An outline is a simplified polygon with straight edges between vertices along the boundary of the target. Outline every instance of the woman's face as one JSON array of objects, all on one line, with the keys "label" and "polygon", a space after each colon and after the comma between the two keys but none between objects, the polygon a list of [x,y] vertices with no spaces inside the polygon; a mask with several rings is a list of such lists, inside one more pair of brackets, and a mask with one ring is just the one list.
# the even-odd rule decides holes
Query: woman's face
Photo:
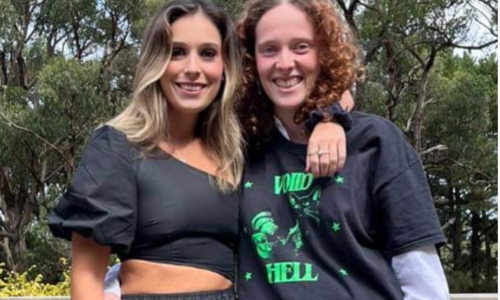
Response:
[{"label": "woman's face", "polygon": [[255,48],[257,67],[260,81],[264,90],[274,104],[275,112],[286,111],[295,112],[304,102],[314,88],[320,69],[318,57],[318,48],[315,38],[313,25],[305,13],[291,4],[283,3],[265,13],[257,24],[256,29],[256,50]]},{"label": "woman's face", "polygon": [[187,15],[175,21],[172,25],[173,40],[172,45],[172,57],[160,81],[163,93],[166,97],[171,110],[183,113],[196,114],[201,112],[213,102],[221,86],[221,81],[223,74],[222,45],[220,33],[213,23],[202,13],[197,13],[193,15]]}]

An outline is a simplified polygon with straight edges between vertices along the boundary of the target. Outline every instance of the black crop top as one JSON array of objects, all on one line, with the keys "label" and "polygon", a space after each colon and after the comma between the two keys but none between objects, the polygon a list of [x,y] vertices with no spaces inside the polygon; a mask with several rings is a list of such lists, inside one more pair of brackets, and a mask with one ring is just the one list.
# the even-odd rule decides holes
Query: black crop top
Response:
[{"label": "black crop top", "polygon": [[99,244],[110,246],[113,253],[117,253],[121,260],[134,259],[197,267],[215,272],[233,281],[235,271],[234,254],[237,237],[238,217],[238,206],[237,193],[224,195],[211,185],[209,175],[165,154],[149,158],[140,158],[138,152],[130,146],[124,134],[109,126],[104,126],[95,131],[86,149],[69,189],[60,200],[59,204],[49,218],[49,225],[54,236],[70,240],[73,231],[94,240]]}]

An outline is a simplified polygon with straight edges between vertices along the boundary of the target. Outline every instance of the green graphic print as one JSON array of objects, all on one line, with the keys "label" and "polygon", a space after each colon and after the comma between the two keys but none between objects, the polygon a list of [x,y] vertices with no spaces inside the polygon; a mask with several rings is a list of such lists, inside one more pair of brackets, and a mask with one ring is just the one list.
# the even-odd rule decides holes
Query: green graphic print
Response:
[{"label": "green graphic print", "polygon": [[276,244],[274,237],[278,227],[275,223],[273,218],[271,212],[264,211],[257,214],[252,220],[252,228],[255,233],[252,236],[252,240],[256,248],[256,250],[260,258],[265,260],[273,258],[273,250]]},{"label": "green graphic print", "polygon": [[290,228],[286,237],[274,236],[279,227],[276,225],[271,212],[264,211],[257,214],[252,220],[252,228],[255,233],[252,235],[252,239],[259,257],[264,260],[273,259],[273,251],[276,246],[286,246],[290,241],[293,245],[297,257],[299,251],[303,244],[302,237],[298,221],[294,227]]},{"label": "green graphic print", "polygon": [[308,195],[299,196],[294,193],[289,195],[289,202],[291,207],[296,211],[296,215],[301,219],[308,217],[313,219],[319,225],[320,221],[319,216],[319,205],[321,194],[321,188],[317,185]]},{"label": "green graphic print", "polygon": [[252,237],[253,244],[260,259],[266,262],[267,279],[270,284],[274,284],[298,282],[311,282],[318,281],[319,275],[312,264],[298,261],[275,261],[274,255],[276,251],[286,252],[289,249],[293,249],[295,259],[299,259],[300,251],[304,244],[303,239],[303,233],[300,224],[311,221],[318,226],[320,222],[319,213],[319,207],[321,196],[321,186],[313,186],[313,179],[312,174],[298,173],[289,173],[282,176],[275,176],[274,189],[275,195],[287,195],[289,205],[294,210],[296,218],[294,226],[287,228],[280,228],[273,217],[272,212],[268,211],[261,211],[254,215],[251,221],[252,229],[250,233]]},{"label": "green graphic print", "polygon": [[[320,206],[322,190],[320,185],[314,185],[314,179],[312,174],[300,173],[296,172],[274,177],[274,192],[276,196],[286,195],[290,208],[294,210],[295,224],[288,228],[278,225],[271,211],[262,211],[255,214],[251,221],[251,230],[244,229],[244,233],[251,234],[253,244],[260,259],[265,262],[268,284],[276,284],[302,282],[314,282],[319,280],[319,275],[314,264],[300,262],[300,251],[304,245],[303,234],[308,235],[308,224],[320,225]],[[278,250],[282,254],[290,250],[294,253],[292,261],[275,261],[275,254]],[[332,183],[339,186],[345,184],[345,177],[339,174],[332,179]],[[341,231],[341,224],[335,221],[329,225],[335,236]],[[347,277],[348,273],[344,268],[339,270],[341,277]],[[252,273],[248,272],[244,275],[246,281],[252,280]],[[251,189],[254,183],[247,181],[244,189]],[[306,229],[301,228],[302,223]]]},{"label": "green graphic print", "polygon": [[[293,227],[289,229],[286,237],[279,236],[276,234],[279,228],[272,216],[272,212],[264,211],[255,215],[251,222],[253,231],[252,240],[258,255],[263,261],[271,261],[265,265],[268,277],[268,282],[272,284],[279,283],[301,282],[308,281],[318,281],[318,275],[313,275],[313,266],[310,264],[292,261],[284,262],[273,262],[274,258],[273,255],[276,247],[285,247],[290,243],[295,251],[295,256],[298,256],[299,250],[303,245],[302,235],[298,220]],[[251,276],[246,275],[246,281],[250,280]]]}]

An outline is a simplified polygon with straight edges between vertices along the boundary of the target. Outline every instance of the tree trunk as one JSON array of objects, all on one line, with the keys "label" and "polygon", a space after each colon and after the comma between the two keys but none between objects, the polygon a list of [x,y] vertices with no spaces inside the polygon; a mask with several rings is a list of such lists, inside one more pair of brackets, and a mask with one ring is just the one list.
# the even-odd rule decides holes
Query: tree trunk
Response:
[{"label": "tree trunk", "polygon": [[472,226],[471,247],[471,261],[470,259],[471,266],[470,271],[471,269],[471,275],[473,286],[476,287],[479,285],[479,276],[481,270],[481,266],[483,262],[481,258],[480,247],[481,244],[479,236],[481,223],[481,219],[479,214],[473,211],[472,215],[471,228]]},{"label": "tree trunk", "polygon": [[7,85],[9,81],[7,67],[6,55],[5,52],[1,51],[0,50],[0,55],[1,75],[2,73],[0,84],[3,85]]},{"label": "tree trunk", "polygon": [[412,134],[413,144],[417,152],[419,153],[423,150],[422,143],[423,143],[422,139],[423,117],[424,103],[425,99],[428,80],[428,70],[424,70],[421,76],[420,84],[419,89],[416,106],[414,113],[412,117],[412,126],[411,130]]},{"label": "tree trunk", "polygon": [[453,212],[455,219],[453,226],[453,231],[452,235],[453,239],[452,241],[453,247],[453,269],[456,271],[461,271],[462,261],[462,206],[460,202],[459,188],[450,187],[450,191],[452,203],[454,203],[453,208]]},{"label": "tree trunk", "polygon": [[392,122],[396,121],[397,117],[396,118],[395,110],[399,101],[400,96],[401,84],[402,84],[401,79],[399,67],[395,59],[395,52],[392,43],[389,39],[384,42],[384,46],[386,54],[386,60],[388,63],[388,71],[389,79],[388,94],[386,102],[386,118]]},{"label": "tree trunk", "polygon": [[14,184],[5,168],[0,168],[1,184],[0,183],[1,203],[1,210],[4,214],[3,223],[2,221],[0,231],[4,232],[5,234],[0,243],[0,250],[3,254],[6,260],[6,269],[18,272],[22,272],[26,270],[27,245],[26,244],[26,230],[32,220],[37,196],[42,186],[33,176],[28,183],[19,183],[13,188]]}]

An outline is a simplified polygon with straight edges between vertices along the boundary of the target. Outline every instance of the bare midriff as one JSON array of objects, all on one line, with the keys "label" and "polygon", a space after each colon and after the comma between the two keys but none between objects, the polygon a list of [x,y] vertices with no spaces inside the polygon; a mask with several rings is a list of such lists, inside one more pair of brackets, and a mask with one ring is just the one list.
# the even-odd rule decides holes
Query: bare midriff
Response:
[{"label": "bare midriff", "polygon": [[215,272],[199,268],[151,262],[140,260],[132,259],[123,262],[120,272],[121,287],[123,295],[138,294],[159,294],[182,293],[224,290],[229,288],[233,285],[230,280]]}]

